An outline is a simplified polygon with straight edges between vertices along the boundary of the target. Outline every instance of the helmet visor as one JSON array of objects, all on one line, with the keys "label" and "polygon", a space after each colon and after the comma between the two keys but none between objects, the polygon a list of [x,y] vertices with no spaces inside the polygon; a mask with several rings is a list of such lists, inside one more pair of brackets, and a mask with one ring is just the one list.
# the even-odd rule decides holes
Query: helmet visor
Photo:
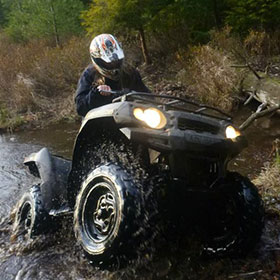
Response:
[{"label": "helmet visor", "polygon": [[94,62],[100,67],[104,69],[109,70],[119,69],[121,68],[123,63],[123,59],[118,60],[114,60],[114,61],[108,63],[99,58],[93,58]]}]

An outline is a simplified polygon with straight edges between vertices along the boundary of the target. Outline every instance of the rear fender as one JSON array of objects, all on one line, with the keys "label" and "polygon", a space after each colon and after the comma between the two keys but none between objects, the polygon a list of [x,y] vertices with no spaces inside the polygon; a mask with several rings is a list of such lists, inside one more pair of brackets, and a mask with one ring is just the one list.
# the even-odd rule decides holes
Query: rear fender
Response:
[{"label": "rear fender", "polygon": [[47,181],[50,176],[51,172],[51,164],[52,166],[51,160],[51,156],[47,148],[42,148],[39,152],[35,153],[32,153],[32,154],[25,158],[24,163],[29,169],[30,173],[36,177],[41,178],[42,182],[43,182]]},{"label": "rear fender", "polygon": [[41,185],[42,200],[46,211],[59,208],[61,205],[67,201],[67,181],[69,172],[71,168],[71,161],[58,157],[51,155],[47,148],[43,148],[38,153],[34,153],[29,156],[24,160],[24,164],[29,168],[30,173],[37,177],[41,179]]}]

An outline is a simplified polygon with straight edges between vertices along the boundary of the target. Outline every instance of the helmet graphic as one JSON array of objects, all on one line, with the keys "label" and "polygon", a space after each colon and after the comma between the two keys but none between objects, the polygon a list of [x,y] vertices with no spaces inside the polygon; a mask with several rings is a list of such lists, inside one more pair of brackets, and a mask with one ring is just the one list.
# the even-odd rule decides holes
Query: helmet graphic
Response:
[{"label": "helmet graphic", "polygon": [[109,34],[100,34],[93,39],[90,45],[90,55],[93,63],[95,67],[100,74],[113,80],[119,80],[124,57],[123,51],[115,37]]}]

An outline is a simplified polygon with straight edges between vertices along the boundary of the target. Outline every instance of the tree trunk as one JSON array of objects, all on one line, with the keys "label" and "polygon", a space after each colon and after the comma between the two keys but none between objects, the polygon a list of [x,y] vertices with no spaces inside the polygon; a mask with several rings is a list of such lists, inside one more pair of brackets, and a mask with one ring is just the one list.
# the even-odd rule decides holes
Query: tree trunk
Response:
[{"label": "tree trunk", "polygon": [[150,58],[146,44],[146,41],[144,32],[143,27],[140,27],[139,31],[141,44],[142,53],[144,58],[144,60],[147,65],[151,64],[151,58]]},{"label": "tree trunk", "polygon": [[217,0],[213,0],[213,10],[216,24],[217,28],[220,28],[222,24],[222,22],[219,12],[218,7]]},{"label": "tree trunk", "polygon": [[17,5],[18,9],[22,12],[22,5],[21,1],[17,1]]},{"label": "tree trunk", "polygon": [[50,5],[50,9],[52,16],[52,22],[54,34],[56,45],[58,48],[60,45],[60,40],[58,32],[57,25],[55,10],[54,9],[52,0],[49,1]]}]

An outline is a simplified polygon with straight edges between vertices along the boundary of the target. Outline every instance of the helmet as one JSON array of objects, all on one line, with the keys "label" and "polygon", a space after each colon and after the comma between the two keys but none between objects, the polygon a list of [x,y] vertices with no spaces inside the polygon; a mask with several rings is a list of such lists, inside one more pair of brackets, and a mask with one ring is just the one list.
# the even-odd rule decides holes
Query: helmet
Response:
[{"label": "helmet", "polygon": [[121,72],[124,56],[123,51],[115,37],[109,34],[100,34],[93,39],[90,45],[90,54],[93,64],[97,70],[100,74],[113,80],[119,80]]}]

